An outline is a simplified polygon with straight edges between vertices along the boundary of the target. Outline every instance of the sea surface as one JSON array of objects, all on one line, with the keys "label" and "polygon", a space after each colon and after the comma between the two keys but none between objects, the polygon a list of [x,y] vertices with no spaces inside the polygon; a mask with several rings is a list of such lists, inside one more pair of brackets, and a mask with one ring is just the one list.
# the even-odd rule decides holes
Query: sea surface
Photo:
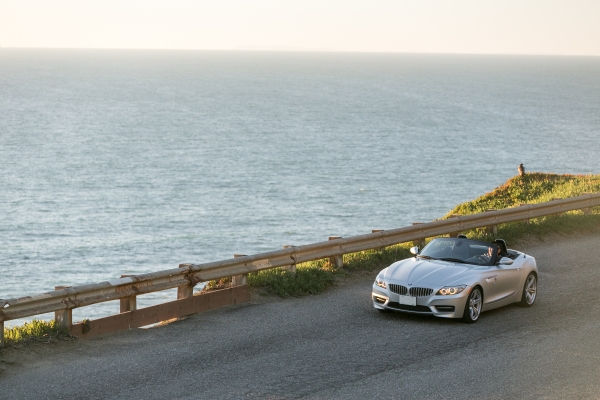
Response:
[{"label": "sea surface", "polygon": [[[390,229],[441,217],[457,204],[481,196],[517,173],[519,162],[529,171],[583,174],[600,173],[600,57],[570,57],[252,52],[0,49],[0,298],[13,298],[53,290],[56,285],[78,285],[177,267],[181,263],[201,263],[231,258],[234,253],[251,254],[326,240],[329,235],[351,236],[368,233],[373,229]],[[74,320],[118,313],[118,301],[74,310]],[[174,290],[139,297],[139,306],[175,299]]]}]

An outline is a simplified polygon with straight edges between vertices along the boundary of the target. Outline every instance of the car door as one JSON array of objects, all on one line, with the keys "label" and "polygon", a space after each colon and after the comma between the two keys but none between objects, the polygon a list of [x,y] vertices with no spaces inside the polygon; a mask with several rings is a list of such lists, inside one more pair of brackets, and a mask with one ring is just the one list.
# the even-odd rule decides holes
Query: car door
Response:
[{"label": "car door", "polygon": [[515,264],[510,265],[499,265],[495,267],[495,294],[494,298],[489,298],[490,302],[499,301],[503,300],[517,292],[520,286],[521,280],[521,274],[519,266]]},{"label": "car door", "polygon": [[499,275],[497,266],[490,266],[484,270],[480,266],[481,274],[481,279],[480,281],[483,289],[484,295],[484,304],[492,303],[496,301],[501,298],[500,287],[498,284]]}]

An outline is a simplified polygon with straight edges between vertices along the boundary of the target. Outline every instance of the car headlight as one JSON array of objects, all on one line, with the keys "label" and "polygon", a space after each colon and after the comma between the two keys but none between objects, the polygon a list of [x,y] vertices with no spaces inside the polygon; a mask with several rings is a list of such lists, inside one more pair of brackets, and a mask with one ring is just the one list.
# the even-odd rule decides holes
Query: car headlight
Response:
[{"label": "car headlight", "polygon": [[460,293],[468,286],[464,285],[460,285],[458,286],[449,286],[441,288],[436,294],[437,295],[455,295]]},{"label": "car headlight", "polygon": [[375,284],[380,287],[385,288],[387,288],[387,284],[386,283],[383,279],[384,278],[378,275],[375,280]]}]

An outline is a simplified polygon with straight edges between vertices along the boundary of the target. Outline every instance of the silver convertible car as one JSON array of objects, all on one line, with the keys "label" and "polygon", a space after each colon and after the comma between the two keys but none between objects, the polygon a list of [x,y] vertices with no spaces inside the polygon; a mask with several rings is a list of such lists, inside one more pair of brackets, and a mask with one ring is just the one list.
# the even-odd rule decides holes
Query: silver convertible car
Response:
[{"label": "silver convertible car", "polygon": [[447,318],[460,318],[469,323],[476,322],[482,312],[517,302],[526,307],[532,306],[536,298],[538,272],[535,258],[515,250],[508,250],[504,241],[500,239],[490,243],[470,239],[462,235],[457,238],[435,238],[419,252],[418,246],[410,249],[415,257],[396,262],[383,270],[376,277],[372,290],[373,306],[380,311],[392,310],[420,314],[426,314]]}]

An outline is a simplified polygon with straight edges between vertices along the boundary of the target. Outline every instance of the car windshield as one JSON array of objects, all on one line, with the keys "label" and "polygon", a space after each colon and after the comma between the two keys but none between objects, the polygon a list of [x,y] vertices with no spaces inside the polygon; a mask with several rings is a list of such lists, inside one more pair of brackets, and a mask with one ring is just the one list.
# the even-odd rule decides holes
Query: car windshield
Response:
[{"label": "car windshield", "polygon": [[492,265],[495,261],[498,247],[492,244],[460,238],[436,238],[429,243],[419,254],[420,257],[460,263],[465,263],[477,265]]}]

